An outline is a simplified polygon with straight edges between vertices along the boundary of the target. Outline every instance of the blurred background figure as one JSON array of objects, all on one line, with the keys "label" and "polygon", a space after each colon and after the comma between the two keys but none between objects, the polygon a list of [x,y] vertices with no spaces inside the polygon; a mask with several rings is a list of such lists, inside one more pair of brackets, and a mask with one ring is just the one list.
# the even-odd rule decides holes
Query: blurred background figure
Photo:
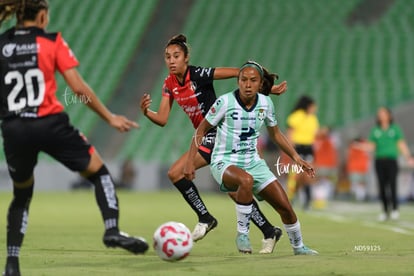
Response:
[{"label": "blurred background figure", "polygon": [[134,182],[137,175],[137,172],[134,166],[133,160],[130,158],[126,158],[122,164],[120,170],[120,174],[118,182],[116,187],[120,189],[129,189],[127,190],[133,189],[134,185]]},{"label": "blurred background figure", "polygon": [[[317,110],[317,106],[314,100],[310,97],[306,95],[302,95],[297,101],[290,115],[288,116],[287,121],[288,128],[287,133],[288,137],[294,145],[297,152],[304,160],[310,163],[314,163],[314,155],[313,146],[319,127],[319,122],[316,114]],[[303,190],[304,194],[303,207],[306,211],[311,207],[312,193],[311,186],[315,180],[310,178],[304,173],[298,174],[291,172],[290,174],[294,173],[294,178],[291,174],[288,180],[288,190],[292,191],[293,190],[298,191]]]},{"label": "blurred background figure", "polygon": [[379,197],[382,203],[383,212],[379,215],[378,220],[383,221],[390,219],[394,220],[399,218],[399,209],[397,179],[399,169],[398,158],[400,153],[404,156],[409,166],[414,166],[414,160],[411,155],[410,151],[405,141],[403,132],[399,125],[395,123],[390,109],[382,106],[378,108],[376,118],[376,125],[371,129],[368,141],[365,143],[361,144],[363,149],[374,152],[375,160],[375,169],[378,185],[379,193]]},{"label": "blurred background figure", "polygon": [[346,173],[348,178],[350,182],[350,187],[352,196],[358,201],[363,201],[367,200],[367,195],[368,177],[371,159],[370,154],[366,151],[358,147],[356,143],[366,142],[366,140],[361,137],[355,137],[351,142],[348,147],[346,155]]},{"label": "blurred background figure", "polygon": [[315,141],[313,146],[314,150],[314,162],[317,174],[317,181],[313,188],[314,208],[320,209],[325,207],[328,199],[332,196],[332,192],[336,185],[338,177],[338,151],[329,127],[325,126],[320,128],[316,136]]}]

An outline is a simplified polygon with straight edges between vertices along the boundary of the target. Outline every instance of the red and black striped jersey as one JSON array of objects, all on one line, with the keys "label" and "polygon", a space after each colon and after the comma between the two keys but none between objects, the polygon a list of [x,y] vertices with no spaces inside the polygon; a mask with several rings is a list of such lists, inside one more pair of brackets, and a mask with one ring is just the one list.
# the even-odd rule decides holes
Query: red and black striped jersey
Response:
[{"label": "red and black striped jersey", "polygon": [[0,35],[0,118],[4,118],[17,116],[34,118],[62,112],[64,108],[56,97],[57,85],[55,77],[55,71],[62,73],[66,70],[75,67],[79,64],[76,58],[62,37],[60,33],[47,33],[42,29],[35,27],[29,27],[27,28],[12,28]]},{"label": "red and black striped jersey", "polygon": [[189,65],[185,74],[184,83],[179,83],[175,75],[171,74],[168,75],[164,82],[163,89],[163,96],[170,98],[170,100],[175,99],[180,106],[189,117],[194,127],[197,128],[207,113],[209,109],[216,99],[215,91],[213,85],[213,80],[215,68],[207,68]]}]

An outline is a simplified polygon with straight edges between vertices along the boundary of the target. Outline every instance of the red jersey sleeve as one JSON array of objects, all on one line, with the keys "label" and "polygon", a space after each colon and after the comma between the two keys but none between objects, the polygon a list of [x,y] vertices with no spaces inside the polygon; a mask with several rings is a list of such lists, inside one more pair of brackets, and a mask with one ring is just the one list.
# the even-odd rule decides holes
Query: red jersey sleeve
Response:
[{"label": "red jersey sleeve", "polygon": [[56,44],[56,65],[58,70],[61,74],[65,71],[71,68],[75,67],[79,65],[79,62],[66,42],[62,37],[60,33],[59,32],[57,37]]},{"label": "red jersey sleeve", "polygon": [[162,96],[166,97],[171,98],[172,94],[170,82],[171,82],[171,76],[169,75],[164,81],[164,83],[162,89]]}]

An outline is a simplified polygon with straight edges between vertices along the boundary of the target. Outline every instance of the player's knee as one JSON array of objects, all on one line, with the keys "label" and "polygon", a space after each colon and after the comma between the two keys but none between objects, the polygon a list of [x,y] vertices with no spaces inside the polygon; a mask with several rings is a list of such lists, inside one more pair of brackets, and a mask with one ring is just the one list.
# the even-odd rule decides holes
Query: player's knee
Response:
[{"label": "player's knee", "polygon": [[30,183],[32,184],[27,187],[23,188],[14,188],[14,195],[13,200],[11,204],[11,208],[27,208],[29,205],[31,201],[33,193],[33,182]]},{"label": "player's knee", "polygon": [[184,174],[182,169],[180,170],[173,166],[168,171],[168,177],[172,183],[174,183],[178,181],[184,177]]},{"label": "player's knee", "polygon": [[252,190],[253,188],[254,180],[252,176],[248,174],[246,174],[241,177],[240,178],[240,183],[239,185],[245,189],[247,189]]},{"label": "player's knee", "polygon": [[13,185],[15,189],[23,189],[30,188],[34,183],[34,177],[32,176],[26,180],[22,181],[13,181]]}]

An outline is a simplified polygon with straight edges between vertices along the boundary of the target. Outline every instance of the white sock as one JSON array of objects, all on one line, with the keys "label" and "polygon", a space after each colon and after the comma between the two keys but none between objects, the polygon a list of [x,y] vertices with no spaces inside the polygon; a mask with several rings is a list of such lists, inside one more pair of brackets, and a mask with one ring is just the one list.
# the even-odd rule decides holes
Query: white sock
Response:
[{"label": "white sock", "polygon": [[284,224],[284,227],[287,233],[291,244],[293,248],[300,248],[304,246],[301,232],[299,219],[297,222],[293,224]]},{"label": "white sock", "polygon": [[249,232],[250,219],[252,211],[252,204],[248,205],[244,205],[236,204],[237,224],[237,230],[239,233],[248,234]]}]

